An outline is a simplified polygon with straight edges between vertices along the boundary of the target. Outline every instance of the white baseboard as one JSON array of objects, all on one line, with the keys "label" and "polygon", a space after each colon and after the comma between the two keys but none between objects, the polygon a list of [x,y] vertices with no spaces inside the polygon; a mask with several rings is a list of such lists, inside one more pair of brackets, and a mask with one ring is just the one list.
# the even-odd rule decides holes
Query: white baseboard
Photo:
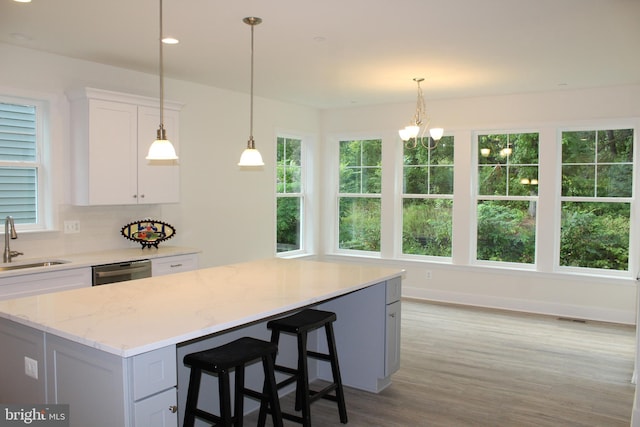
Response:
[{"label": "white baseboard", "polygon": [[635,325],[636,321],[636,315],[635,311],[616,310],[565,304],[558,304],[527,299],[521,299],[462,293],[451,292],[403,286],[402,293],[403,297],[466,305],[550,315],[571,318]]}]

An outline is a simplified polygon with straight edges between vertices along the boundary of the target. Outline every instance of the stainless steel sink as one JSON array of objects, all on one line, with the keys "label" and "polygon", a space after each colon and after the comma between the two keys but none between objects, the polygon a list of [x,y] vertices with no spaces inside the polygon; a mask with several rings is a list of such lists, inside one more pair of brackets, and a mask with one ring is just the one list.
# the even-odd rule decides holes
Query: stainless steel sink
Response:
[{"label": "stainless steel sink", "polygon": [[0,272],[5,271],[23,269],[39,267],[46,267],[56,265],[64,264],[70,262],[63,260],[43,260],[45,261],[27,262],[23,263],[7,264],[9,263],[0,264]]}]

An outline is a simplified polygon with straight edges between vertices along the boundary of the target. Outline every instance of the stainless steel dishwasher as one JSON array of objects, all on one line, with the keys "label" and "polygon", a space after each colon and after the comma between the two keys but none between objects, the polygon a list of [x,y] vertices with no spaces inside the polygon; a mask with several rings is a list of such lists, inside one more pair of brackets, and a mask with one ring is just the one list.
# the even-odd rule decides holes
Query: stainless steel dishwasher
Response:
[{"label": "stainless steel dishwasher", "polygon": [[139,260],[135,261],[98,265],[92,267],[92,285],[95,286],[131,280],[143,278],[147,277],[151,277],[151,260]]}]

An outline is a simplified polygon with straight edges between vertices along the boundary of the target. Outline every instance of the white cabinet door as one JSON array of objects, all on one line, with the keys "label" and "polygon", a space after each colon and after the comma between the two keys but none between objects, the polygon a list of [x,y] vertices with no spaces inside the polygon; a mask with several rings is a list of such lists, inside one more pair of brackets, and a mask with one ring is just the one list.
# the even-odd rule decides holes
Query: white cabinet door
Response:
[{"label": "white cabinet door", "polygon": [[134,405],[135,421],[135,427],[178,427],[177,398],[177,393],[175,387],[161,393],[135,403]]},{"label": "white cabinet door", "polygon": [[89,205],[108,205],[136,203],[137,187],[137,107],[133,105],[101,100],[89,100],[89,113],[88,156],[86,160],[88,169],[88,184],[87,193],[84,198]]},{"label": "white cabinet door", "polygon": [[[150,161],[145,158],[148,152],[149,147],[156,138],[160,120],[159,108],[146,107],[140,106],[138,110],[138,151],[137,156],[138,182],[138,203],[142,204],[161,203],[179,203],[180,182],[179,167],[177,161]],[[179,115],[177,111],[164,109],[164,124],[167,134],[167,138],[171,141],[179,157],[179,145],[178,141],[179,129]]]},{"label": "white cabinet door", "polygon": [[[94,89],[86,88],[81,91],[71,91],[72,143],[73,188],[71,201],[77,205],[123,205],[179,202],[179,167],[176,161],[162,162],[158,161],[150,162],[145,159],[150,145],[155,140],[160,120],[158,100]],[[179,124],[179,104],[165,102],[164,121],[170,139],[174,145],[178,146]]]}]

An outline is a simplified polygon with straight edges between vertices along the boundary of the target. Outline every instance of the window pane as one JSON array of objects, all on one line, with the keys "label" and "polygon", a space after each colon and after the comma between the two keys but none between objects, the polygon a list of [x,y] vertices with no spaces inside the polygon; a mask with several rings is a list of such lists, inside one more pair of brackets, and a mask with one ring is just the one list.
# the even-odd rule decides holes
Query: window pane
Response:
[{"label": "window pane", "polygon": [[301,140],[278,137],[277,140],[277,193],[298,193],[302,191],[301,184]]},{"label": "window pane", "polygon": [[630,220],[630,203],[625,203],[562,202],[560,265],[565,266],[619,270],[628,270]]},{"label": "window pane", "polygon": [[477,260],[498,261],[520,263],[533,263],[535,259],[535,229],[536,201],[480,201],[478,205],[477,252]]},{"label": "window pane", "polygon": [[444,199],[404,199],[403,204],[403,229],[402,252],[408,254],[451,257],[452,224],[452,213],[453,201]]},{"label": "window pane", "polygon": [[562,139],[563,164],[562,169],[562,196],[567,197],[632,197],[633,169],[633,141],[634,137],[632,129],[616,129],[610,130],[563,132]]},{"label": "window pane", "polygon": [[37,168],[12,168],[2,167],[0,170],[0,218],[4,218],[9,215],[13,216],[15,223],[22,224],[32,224],[37,223],[37,211],[36,207],[37,197]]},{"label": "window pane", "polygon": [[347,193],[376,194],[381,192],[381,152],[382,144],[381,140],[368,140],[358,141],[340,141],[340,166],[339,193]]},{"label": "window pane", "polygon": [[598,197],[632,197],[633,164],[620,164],[618,165],[612,165],[598,166],[597,171],[598,180],[597,181],[597,193]]},{"label": "window pane", "polygon": [[503,150],[507,147],[507,135],[478,135],[479,159],[479,164],[490,164],[495,165],[502,164],[506,164],[507,158]]},{"label": "window pane", "polygon": [[598,140],[597,148],[598,152],[597,163],[628,163],[633,161],[633,129],[618,129],[616,130],[605,130],[597,132]]},{"label": "window pane", "polygon": [[419,138],[417,144],[407,143],[404,148],[403,189],[404,194],[453,194],[453,136],[446,136],[437,142],[431,141],[432,148],[428,148],[429,138]]},{"label": "window pane", "polygon": [[591,163],[595,162],[596,131],[576,131],[574,132],[563,132],[562,139],[562,149],[563,163]]},{"label": "window pane", "polygon": [[593,197],[595,194],[595,168],[590,165],[585,166],[579,165],[563,165],[562,170],[563,177],[562,182],[562,196],[577,197]]},{"label": "window pane", "polygon": [[447,167],[434,166],[429,168],[431,178],[429,186],[429,194],[453,194],[453,166]]},{"label": "window pane", "polygon": [[380,251],[380,241],[381,205],[379,198],[342,197],[339,201],[339,248],[368,251]]},{"label": "window pane", "polygon": [[36,110],[34,106],[29,106],[0,103],[0,159],[7,161],[16,161],[20,162],[36,160]]},{"label": "window pane", "polygon": [[533,196],[537,195],[538,171],[538,166],[520,166],[518,167],[514,167],[509,170],[510,175],[509,180],[509,194],[515,196]]},{"label": "window pane", "polygon": [[521,187],[520,182],[525,180],[529,182],[538,180],[537,172],[539,139],[537,133],[515,133],[513,134],[502,134],[478,135],[478,142],[479,149],[478,158],[478,193],[482,195],[503,196],[530,194],[529,189]]},{"label": "window pane", "polygon": [[300,229],[301,223],[302,201],[301,197],[277,197],[277,252],[283,252],[301,249],[301,234]]}]

